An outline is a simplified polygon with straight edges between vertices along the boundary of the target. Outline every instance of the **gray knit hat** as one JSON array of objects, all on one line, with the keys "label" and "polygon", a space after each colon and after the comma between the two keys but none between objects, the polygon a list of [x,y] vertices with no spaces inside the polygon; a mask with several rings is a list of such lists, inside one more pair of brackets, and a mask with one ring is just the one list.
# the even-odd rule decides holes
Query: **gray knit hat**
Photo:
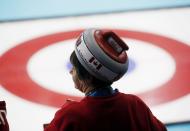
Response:
[{"label": "gray knit hat", "polygon": [[128,51],[128,47],[122,39],[117,35],[114,32],[105,30],[93,29],[88,29],[84,31],[78,39],[75,48],[75,52],[79,61],[86,70],[92,75],[98,79],[108,82],[113,82],[119,79],[127,72],[128,66],[128,57],[126,51],[127,49]]}]

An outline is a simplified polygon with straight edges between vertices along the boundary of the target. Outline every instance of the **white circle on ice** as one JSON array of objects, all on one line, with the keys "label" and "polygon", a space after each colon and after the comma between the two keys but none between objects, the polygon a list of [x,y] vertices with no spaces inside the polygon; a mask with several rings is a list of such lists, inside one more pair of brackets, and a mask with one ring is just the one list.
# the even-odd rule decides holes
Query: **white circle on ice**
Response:
[{"label": "white circle on ice", "polygon": [[[175,71],[175,63],[171,55],[164,50],[156,46],[141,41],[128,39],[124,39],[128,44],[130,48],[128,52],[129,58],[135,62],[135,69],[131,73],[127,73],[122,79],[117,82],[116,81],[113,85],[114,88],[118,88],[121,92],[128,93],[138,93],[153,89],[171,79]],[[27,68],[29,74],[31,79],[43,87],[53,91],[70,95],[79,96],[83,96],[83,94],[75,88],[73,83],[72,78],[66,65],[68,64],[70,55],[74,49],[74,45],[75,41],[73,38],[72,40],[68,40],[61,42],[56,43],[52,45],[46,47],[40,50],[31,57],[28,63]]]}]

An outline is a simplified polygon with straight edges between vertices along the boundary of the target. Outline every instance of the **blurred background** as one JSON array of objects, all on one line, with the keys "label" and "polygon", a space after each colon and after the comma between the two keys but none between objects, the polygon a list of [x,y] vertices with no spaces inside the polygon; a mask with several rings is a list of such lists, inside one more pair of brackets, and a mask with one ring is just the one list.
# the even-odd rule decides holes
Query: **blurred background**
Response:
[{"label": "blurred background", "polygon": [[5,100],[7,104],[7,115],[11,131],[43,131],[43,123],[49,123],[52,119],[55,113],[64,103],[66,99],[80,100],[84,95],[75,89],[69,72],[71,65],[69,62],[69,57],[74,48],[75,41],[81,31],[87,28],[101,28],[113,30],[129,45],[129,71],[122,79],[112,85],[113,87],[119,89],[121,92],[135,94],[144,100],[156,117],[166,124],[168,131],[190,131],[190,33],[190,0],[135,0],[131,1],[127,0],[98,0],[94,1],[82,0],[37,0],[39,1],[31,0],[2,0],[0,3],[0,100]]}]

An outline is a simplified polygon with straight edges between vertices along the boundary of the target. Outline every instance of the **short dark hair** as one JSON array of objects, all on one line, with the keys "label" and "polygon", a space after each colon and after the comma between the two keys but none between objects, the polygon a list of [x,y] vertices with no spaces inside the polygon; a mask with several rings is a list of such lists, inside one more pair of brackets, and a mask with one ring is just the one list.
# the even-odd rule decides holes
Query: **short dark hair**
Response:
[{"label": "short dark hair", "polygon": [[77,74],[79,79],[82,80],[86,80],[91,79],[91,82],[89,84],[93,85],[92,86],[97,88],[102,87],[106,87],[111,85],[113,83],[111,82],[105,82],[96,78],[92,75],[82,66],[77,57],[74,51],[73,51],[70,57],[70,61],[72,65],[76,68],[76,72]]}]

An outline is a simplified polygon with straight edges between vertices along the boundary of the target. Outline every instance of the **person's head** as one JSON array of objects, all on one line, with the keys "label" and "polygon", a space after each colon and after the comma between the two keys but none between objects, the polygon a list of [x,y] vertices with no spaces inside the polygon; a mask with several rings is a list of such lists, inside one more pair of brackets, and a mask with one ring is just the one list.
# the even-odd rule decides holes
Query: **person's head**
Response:
[{"label": "person's head", "polygon": [[109,86],[115,81],[119,79],[127,72],[128,66],[128,58],[126,52],[127,49],[128,51],[128,46],[114,33],[111,31],[100,30],[94,29],[87,29],[81,34],[76,43],[75,49],[72,53],[70,57],[70,60],[73,66],[73,68],[70,73],[72,74],[75,85],[75,87],[82,91],[83,92],[88,89],[82,89],[80,88],[86,87],[86,88],[90,87],[97,88],[101,88]]},{"label": "person's head", "polygon": [[[72,74],[74,83],[75,83],[75,87],[79,89],[80,91],[81,89],[82,88],[84,88],[85,85],[87,88],[100,88],[109,86],[113,83],[111,82],[106,82],[98,79],[92,75],[82,66],[77,57],[75,52],[73,50],[73,52],[70,57],[70,62],[71,62],[73,66],[71,71],[69,72]],[[82,90],[86,90],[84,89],[82,89]],[[83,87],[81,87],[82,85]]]}]

